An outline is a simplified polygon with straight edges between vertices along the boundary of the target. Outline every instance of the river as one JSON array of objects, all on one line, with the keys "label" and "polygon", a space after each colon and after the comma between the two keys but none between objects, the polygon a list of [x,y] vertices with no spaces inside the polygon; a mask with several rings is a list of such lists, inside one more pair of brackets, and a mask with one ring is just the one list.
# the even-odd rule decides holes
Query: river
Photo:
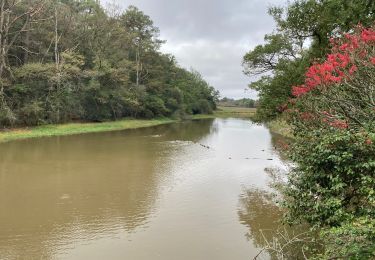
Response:
[{"label": "river", "polygon": [[252,259],[260,250],[263,238],[260,229],[276,229],[281,216],[276,206],[266,201],[265,196],[270,189],[268,185],[271,179],[264,168],[283,167],[283,163],[271,142],[272,137],[268,129],[244,119],[211,119],[177,123],[148,128],[113,132],[33,139],[0,144],[0,259],[174,259]]}]

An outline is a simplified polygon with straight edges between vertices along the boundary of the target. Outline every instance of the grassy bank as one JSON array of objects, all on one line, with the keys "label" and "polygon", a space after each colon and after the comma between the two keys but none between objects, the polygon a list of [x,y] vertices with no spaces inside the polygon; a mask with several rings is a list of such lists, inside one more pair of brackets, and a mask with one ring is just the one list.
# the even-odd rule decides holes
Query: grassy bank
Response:
[{"label": "grassy bank", "polygon": [[37,127],[25,128],[6,130],[0,132],[0,142],[4,142],[14,140],[31,138],[51,136],[60,136],[78,134],[110,131],[130,129],[141,128],[153,126],[175,122],[177,120],[166,119],[138,120],[134,119],[125,119],[123,120],[110,122],[96,123],[74,123],[58,125],[46,125]]},{"label": "grassy bank", "polygon": [[[32,138],[54,136],[59,136],[89,133],[122,130],[140,128],[154,126],[175,122],[179,120],[167,119],[137,120],[139,119],[125,119],[118,121],[98,123],[74,123],[54,125],[47,125],[35,127],[11,129],[0,131],[0,142],[5,142],[15,140]],[[190,117],[193,119],[220,118],[236,117],[245,118],[253,116],[255,112],[255,109],[239,108],[220,108],[212,114],[208,115],[197,115]]]},{"label": "grassy bank", "polygon": [[286,121],[281,119],[277,119],[267,123],[267,125],[271,132],[282,135],[283,136],[289,138],[293,138],[293,134],[290,125],[288,125]]}]

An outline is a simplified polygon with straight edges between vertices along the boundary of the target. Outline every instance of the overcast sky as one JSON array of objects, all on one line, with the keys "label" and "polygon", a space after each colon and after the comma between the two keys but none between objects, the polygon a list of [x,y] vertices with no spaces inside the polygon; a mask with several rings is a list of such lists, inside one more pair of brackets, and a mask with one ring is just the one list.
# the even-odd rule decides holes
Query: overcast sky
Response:
[{"label": "overcast sky", "polygon": [[[115,2],[124,9],[130,5],[135,5],[151,18],[160,30],[162,39],[168,41],[162,48],[162,52],[173,54],[180,65],[186,68],[193,68],[200,72],[211,85],[220,91],[222,97],[226,96],[231,98],[256,97],[256,93],[250,90],[245,91],[252,79],[243,75],[241,63],[243,55],[254,46],[263,43],[264,35],[273,31],[275,27],[273,20],[267,13],[268,7],[275,5],[283,5],[287,0],[166,0],[116,0]],[[111,0],[101,0],[104,5]]]}]

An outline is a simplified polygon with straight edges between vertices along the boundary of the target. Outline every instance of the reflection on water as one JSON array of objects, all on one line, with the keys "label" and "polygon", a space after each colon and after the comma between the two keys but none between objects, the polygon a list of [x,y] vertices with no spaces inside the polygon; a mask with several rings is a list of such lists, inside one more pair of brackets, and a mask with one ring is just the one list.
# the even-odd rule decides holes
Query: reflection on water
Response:
[{"label": "reflection on water", "polygon": [[[238,220],[238,199],[246,188],[266,188],[269,178],[264,172],[264,168],[282,164],[273,150],[269,131],[261,126],[252,125],[249,121],[237,119],[218,119],[193,121],[136,130],[28,140],[0,144],[0,259],[222,259],[247,259],[257,253],[261,244],[253,234],[247,241],[248,226],[255,230],[260,224],[248,224],[242,219]],[[258,204],[261,199],[253,195],[254,209],[259,216],[267,213],[267,205]],[[253,222],[272,222],[273,216],[256,218]]]},{"label": "reflection on water", "polygon": [[280,221],[282,218],[283,213],[273,200],[272,198],[272,194],[258,189],[249,190],[242,194],[240,200],[240,206],[238,214],[241,222],[249,228],[249,232],[246,234],[248,239],[252,241],[256,246],[262,248],[266,246],[266,241],[271,241],[274,233],[273,232],[277,231],[281,224]]},{"label": "reflection on water", "polygon": [[240,205],[238,213],[241,223],[247,226],[249,231],[246,235],[248,239],[258,247],[262,248],[257,256],[257,259],[305,259],[309,252],[304,252],[301,250],[310,240],[307,226],[295,226],[291,227],[285,223],[282,222],[284,211],[275,203],[275,193],[259,189],[249,189],[240,196]]}]

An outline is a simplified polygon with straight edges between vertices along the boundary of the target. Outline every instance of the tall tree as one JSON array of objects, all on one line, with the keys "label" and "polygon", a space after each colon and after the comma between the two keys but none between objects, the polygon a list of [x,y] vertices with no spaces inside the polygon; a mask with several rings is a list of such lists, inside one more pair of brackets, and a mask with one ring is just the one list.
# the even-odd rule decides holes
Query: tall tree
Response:
[{"label": "tall tree", "polygon": [[159,29],[155,27],[152,20],[135,6],[130,6],[123,15],[121,19],[126,31],[129,33],[129,41],[132,46],[132,54],[135,60],[136,82],[136,86],[138,87],[148,74],[147,70],[144,66],[143,59],[148,53],[153,52],[158,50],[163,42],[158,38],[159,34]]},{"label": "tall tree", "polygon": [[375,18],[375,2],[371,0],[348,1],[344,0],[295,0],[285,7],[273,7],[269,9],[269,14],[272,15],[277,24],[277,32],[273,34],[265,36],[265,44],[257,46],[246,54],[243,59],[244,73],[250,76],[267,74],[258,81],[252,83],[250,87],[258,91],[260,96],[258,111],[258,116],[263,120],[271,119],[277,116],[281,111],[283,106],[291,97],[291,86],[301,84],[303,80],[303,76],[304,72],[311,63],[317,59],[323,58],[329,49],[329,42],[330,38],[349,31],[356,25],[360,23],[367,27],[372,24]]}]

